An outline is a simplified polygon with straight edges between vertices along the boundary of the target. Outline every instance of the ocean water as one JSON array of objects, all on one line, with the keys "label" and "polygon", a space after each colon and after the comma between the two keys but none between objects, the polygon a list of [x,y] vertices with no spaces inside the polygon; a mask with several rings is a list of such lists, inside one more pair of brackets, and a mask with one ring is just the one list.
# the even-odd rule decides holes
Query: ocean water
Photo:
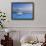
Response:
[{"label": "ocean water", "polygon": [[16,13],[12,14],[12,19],[32,19],[32,14],[28,13],[30,14],[14,14]]}]

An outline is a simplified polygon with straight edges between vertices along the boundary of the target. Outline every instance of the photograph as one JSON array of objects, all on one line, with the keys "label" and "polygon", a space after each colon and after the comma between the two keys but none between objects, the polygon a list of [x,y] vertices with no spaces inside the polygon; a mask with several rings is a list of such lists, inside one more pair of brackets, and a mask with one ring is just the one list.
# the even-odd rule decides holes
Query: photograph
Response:
[{"label": "photograph", "polygon": [[18,2],[14,3],[14,1],[11,5],[11,11],[12,9],[11,14],[11,19],[14,20],[33,20],[34,16],[34,3],[32,2]]}]

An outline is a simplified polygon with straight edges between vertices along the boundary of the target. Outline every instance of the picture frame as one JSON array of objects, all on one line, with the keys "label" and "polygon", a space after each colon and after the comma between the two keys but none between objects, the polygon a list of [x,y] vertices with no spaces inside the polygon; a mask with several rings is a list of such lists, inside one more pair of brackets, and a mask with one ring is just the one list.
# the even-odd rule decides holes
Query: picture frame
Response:
[{"label": "picture frame", "polygon": [[11,5],[11,19],[14,20],[34,20],[34,2],[12,2]]}]

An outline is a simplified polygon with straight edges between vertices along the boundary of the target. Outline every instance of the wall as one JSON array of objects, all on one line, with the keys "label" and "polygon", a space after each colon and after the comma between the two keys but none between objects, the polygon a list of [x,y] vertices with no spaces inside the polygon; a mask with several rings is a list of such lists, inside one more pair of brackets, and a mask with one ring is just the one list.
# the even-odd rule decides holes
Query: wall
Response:
[{"label": "wall", "polygon": [[[27,35],[34,37],[35,35],[36,40],[38,37],[39,41],[44,41],[44,36],[46,32],[44,29],[44,31],[40,30],[40,31],[36,29],[36,31],[34,31],[31,27],[32,31],[30,31],[29,27],[26,31],[26,28],[20,28],[22,29],[17,28],[17,30],[14,28],[9,28],[10,31],[12,31],[8,33],[11,35],[9,35],[13,40],[13,46],[20,46],[20,44],[21,46],[20,41],[23,36],[29,36]],[[1,39],[5,39],[4,36],[5,35],[7,35],[5,31],[4,33],[5,30],[1,31],[0,32],[0,42],[1,44]],[[40,28],[39,27],[39,29],[40,29]],[[23,32],[23,30],[24,30],[24,31]]]},{"label": "wall", "polygon": [[[46,20],[45,22],[46,18],[46,7],[45,3],[46,5],[46,0],[0,0],[0,10],[4,12],[6,12],[8,19],[8,21],[5,25],[5,26],[10,27],[46,27]],[[11,2],[34,2],[34,20],[11,20]]]}]

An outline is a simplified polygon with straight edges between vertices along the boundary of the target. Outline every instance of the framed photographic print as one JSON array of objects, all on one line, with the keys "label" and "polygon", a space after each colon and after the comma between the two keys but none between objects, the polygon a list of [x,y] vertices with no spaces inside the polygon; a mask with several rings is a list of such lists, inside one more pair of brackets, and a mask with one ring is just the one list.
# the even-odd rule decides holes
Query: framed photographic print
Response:
[{"label": "framed photographic print", "polygon": [[11,19],[14,20],[33,20],[34,18],[34,3],[32,2],[12,2],[11,5]]}]

